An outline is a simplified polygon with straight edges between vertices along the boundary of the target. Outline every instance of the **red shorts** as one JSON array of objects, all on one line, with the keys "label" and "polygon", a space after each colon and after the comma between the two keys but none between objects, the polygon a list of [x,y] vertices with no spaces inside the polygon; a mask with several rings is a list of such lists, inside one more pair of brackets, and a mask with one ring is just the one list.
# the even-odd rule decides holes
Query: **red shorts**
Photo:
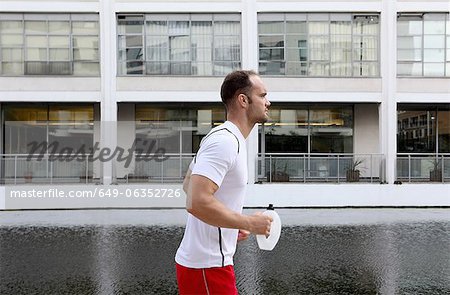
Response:
[{"label": "red shorts", "polygon": [[218,294],[237,295],[238,293],[236,285],[234,270],[233,266],[231,265],[223,267],[219,267],[199,269],[190,268],[177,264],[176,265],[176,269],[179,292],[180,295],[195,294]]}]

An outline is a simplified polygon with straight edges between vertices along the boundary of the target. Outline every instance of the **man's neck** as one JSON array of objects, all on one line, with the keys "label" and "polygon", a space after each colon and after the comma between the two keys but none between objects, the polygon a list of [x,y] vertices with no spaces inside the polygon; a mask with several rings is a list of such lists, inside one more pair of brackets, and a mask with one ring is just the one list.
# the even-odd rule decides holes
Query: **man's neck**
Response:
[{"label": "man's neck", "polygon": [[236,116],[228,115],[227,117],[227,121],[229,121],[236,125],[245,139],[248,137],[255,124],[250,122],[244,118],[237,118]]}]

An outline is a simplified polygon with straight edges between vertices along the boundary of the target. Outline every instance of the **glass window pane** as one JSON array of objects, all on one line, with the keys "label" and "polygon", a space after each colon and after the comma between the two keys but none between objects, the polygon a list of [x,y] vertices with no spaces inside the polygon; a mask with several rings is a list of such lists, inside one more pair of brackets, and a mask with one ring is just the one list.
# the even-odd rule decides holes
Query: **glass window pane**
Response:
[{"label": "glass window pane", "polygon": [[307,48],[307,36],[305,35],[286,35],[286,41],[287,47],[296,48]]},{"label": "glass window pane", "polygon": [[142,16],[119,16],[118,23],[118,33],[121,34],[142,34],[144,21]]},{"label": "glass window pane", "polygon": [[272,22],[260,22],[258,25],[258,33],[261,34],[269,34],[284,33],[284,22],[280,21],[274,21]]},{"label": "glass window pane", "polygon": [[330,65],[327,63],[310,63],[309,66],[309,75],[312,76],[329,76],[330,73],[329,68],[330,70]]},{"label": "glass window pane", "polygon": [[4,75],[22,75],[24,74],[23,67],[23,63],[11,62],[2,62],[1,74]]},{"label": "glass window pane", "polygon": [[264,75],[284,75],[285,73],[285,63],[283,62],[266,62],[262,63],[259,63],[259,72]]},{"label": "glass window pane", "polygon": [[259,46],[260,48],[267,47],[283,47],[284,45],[284,36],[280,35],[276,35],[272,36],[260,36],[259,41]]},{"label": "glass window pane", "polygon": [[143,60],[143,52],[142,48],[127,48],[127,49],[119,51],[119,57],[121,61],[130,60],[128,61],[135,60]]},{"label": "glass window pane", "polygon": [[[213,52],[212,48],[197,48],[193,47],[191,51],[192,55],[192,61],[212,61]],[[232,60],[234,59],[229,59]]]},{"label": "glass window pane", "polygon": [[330,30],[331,34],[347,34],[351,35],[352,31],[351,22],[345,21],[332,21],[330,25]]},{"label": "glass window pane", "polygon": [[76,35],[98,35],[99,33],[98,22],[93,22],[85,21],[81,22],[77,21],[72,21],[72,33]]},{"label": "glass window pane", "polygon": [[73,50],[74,57],[73,57],[75,61],[84,60],[86,61],[91,60],[99,60],[99,53],[98,49],[92,49],[85,48],[81,49],[74,49],[74,52]]},{"label": "glass window pane", "polygon": [[397,74],[400,76],[422,76],[422,63],[398,63],[397,66]]},{"label": "glass window pane", "polygon": [[306,76],[308,73],[307,63],[289,62],[287,62],[286,65],[286,75],[295,75]]},{"label": "glass window pane", "polygon": [[412,36],[410,37],[398,37],[397,40],[397,47],[403,49],[401,48],[408,49],[421,49],[422,47],[422,37],[420,36]]},{"label": "glass window pane", "polygon": [[233,22],[215,21],[214,24],[214,35],[240,35],[240,30],[241,30],[239,22]]},{"label": "glass window pane", "polygon": [[[99,39],[98,37],[78,36],[73,36],[73,47],[93,48],[99,48]],[[140,38],[142,41],[142,37],[137,37]]]},{"label": "glass window pane", "polygon": [[424,34],[445,34],[445,21],[424,21]]},{"label": "glass window pane", "polygon": [[[334,62],[352,62],[352,58],[351,49],[347,49],[333,48],[331,54],[331,61]],[[368,60],[368,58],[367,57],[363,55],[364,60]],[[376,61],[376,57],[375,55],[375,59]],[[367,51],[364,52],[367,53]]]},{"label": "glass window pane", "polygon": [[88,63],[78,62],[74,62],[73,65],[74,66],[73,73],[74,75],[85,76],[99,76],[100,74],[100,68],[99,63]]},{"label": "glass window pane", "polygon": [[191,63],[189,62],[171,62],[170,65],[170,73],[174,75],[190,75],[191,73]]},{"label": "glass window pane", "polygon": [[26,38],[26,42],[28,47],[47,47],[48,45],[48,41],[46,36],[27,36]]},{"label": "glass window pane", "polygon": [[141,61],[133,61],[131,62],[126,62],[126,74],[142,74],[143,72],[143,62]]},{"label": "glass window pane", "polygon": [[168,34],[168,32],[167,21],[147,21],[146,24],[146,34],[151,35],[164,35]]},{"label": "glass window pane", "polygon": [[424,76],[444,76],[445,63],[424,63]]},{"label": "glass window pane", "polygon": [[353,63],[353,72],[354,76],[369,76],[374,77],[379,76],[378,68],[378,64],[373,62],[359,63],[361,62],[357,63]]},{"label": "glass window pane", "polygon": [[446,60],[446,61],[450,61],[450,52],[450,47],[446,47],[449,48],[449,49],[447,49]]},{"label": "glass window pane", "polygon": [[49,27],[49,34],[70,34],[70,23],[67,21],[52,21],[48,23]]},{"label": "glass window pane", "polygon": [[449,77],[450,75],[450,62],[446,63],[446,76]]},{"label": "glass window pane", "polygon": [[26,60],[42,61],[46,61],[47,59],[47,48],[28,48],[26,51]]},{"label": "glass window pane", "polygon": [[70,44],[69,43],[69,37],[67,36],[49,36],[49,47],[59,48],[63,47],[64,48],[69,48]]},{"label": "glass window pane", "polygon": [[143,40],[142,36],[126,36],[126,46],[129,47],[135,47],[142,46],[143,44]]},{"label": "glass window pane", "polygon": [[22,34],[23,32],[23,25],[22,21],[0,21],[0,34]]},{"label": "glass window pane", "polygon": [[21,154],[30,152],[31,148],[28,144],[34,141],[39,142],[45,141],[47,137],[46,132],[47,127],[42,125],[34,124],[38,121],[47,121],[47,108],[43,106],[32,106],[21,107],[10,105],[4,105],[5,121],[5,153],[10,153],[12,154],[17,153]]},{"label": "glass window pane", "polygon": [[211,48],[213,45],[213,39],[212,35],[192,35],[191,37],[191,41],[192,47],[203,48]]},{"label": "glass window pane", "polygon": [[407,21],[399,20],[397,24],[397,32],[399,36],[406,35],[422,35],[422,21],[420,20],[415,20]]},{"label": "glass window pane", "polygon": [[[397,143],[397,151],[404,153],[418,153],[435,152],[436,148],[436,113],[433,111],[429,111],[424,107],[413,107],[406,105],[399,105],[397,113],[398,128]],[[418,134],[417,132],[422,130],[422,132]]]},{"label": "glass window pane", "polygon": [[49,60],[52,61],[69,61],[69,49],[50,49],[49,56]]},{"label": "glass window pane", "polygon": [[444,60],[445,50],[441,49],[425,49],[424,52],[424,61],[427,62],[443,62]]},{"label": "glass window pane", "polygon": [[28,34],[48,34],[47,23],[46,21],[25,21],[25,33]]},{"label": "glass window pane", "polygon": [[289,34],[291,33],[296,34],[307,34],[307,23],[304,21],[287,21],[286,24],[286,33]]},{"label": "glass window pane", "polygon": [[327,22],[318,22],[310,21],[308,24],[309,34],[313,34],[320,35],[329,34],[329,23]]},{"label": "glass window pane", "polygon": [[213,32],[212,21],[193,21],[192,23],[191,30],[191,34],[194,35],[207,35],[211,36]]},{"label": "glass window pane", "polygon": [[169,62],[147,62],[146,65],[146,74],[151,75],[166,75],[170,74],[169,67]]},{"label": "glass window pane", "polygon": [[434,36],[436,35],[431,36],[429,35],[425,35],[424,38],[424,48],[444,48],[445,46],[445,37],[444,35],[440,36]]},{"label": "glass window pane", "polygon": [[259,54],[259,59],[262,60],[284,60],[284,50],[282,49],[260,49]]},{"label": "glass window pane", "polygon": [[0,44],[5,47],[8,46],[22,46],[23,44],[23,35],[0,35]]},{"label": "glass window pane", "polygon": [[23,50],[19,48],[2,48],[1,53],[2,53],[1,58],[2,61],[23,61]]},{"label": "glass window pane", "polygon": [[287,49],[287,55],[286,60],[289,61],[307,61],[307,55],[308,57],[307,49]]},{"label": "glass window pane", "polygon": [[331,70],[331,76],[351,76],[352,74],[352,64],[350,63],[331,63],[330,72]]},{"label": "glass window pane", "polygon": [[71,74],[70,63],[68,62],[62,62],[58,61],[56,62],[49,62],[48,67],[48,73],[46,74],[53,75],[67,75]]},{"label": "glass window pane", "polygon": [[44,62],[38,61],[27,61],[29,62],[25,62],[25,75],[47,75],[49,71],[48,68],[47,62],[45,60]]},{"label": "glass window pane", "polygon": [[370,35],[378,35],[379,33],[379,23],[378,16],[373,15],[367,16],[362,16],[356,15],[354,16],[353,27],[353,33],[355,34]]},{"label": "glass window pane", "polygon": [[169,49],[166,47],[160,47],[156,46],[152,47],[148,46],[147,48],[146,55],[146,60],[149,61],[168,61],[169,59]]},{"label": "glass window pane", "polygon": [[168,34],[172,36],[178,36],[185,35],[189,35],[190,32],[189,21],[169,21],[168,24]]},{"label": "glass window pane", "polygon": [[82,146],[87,151],[93,147],[93,114],[94,110],[93,106],[73,106],[49,105],[49,118],[48,137],[49,143],[54,142],[58,142],[60,151],[64,148],[76,150],[80,149]]},{"label": "glass window pane", "polygon": [[329,40],[327,36],[310,36],[309,48],[310,58],[312,60],[328,60],[329,58]]},{"label": "glass window pane", "polygon": [[400,61],[421,61],[422,59],[422,50],[406,50],[401,49],[397,50],[397,60]]},{"label": "glass window pane", "polygon": [[220,37],[215,37],[214,40],[215,49],[214,50],[214,59],[218,60],[239,61],[241,56],[240,49],[239,40],[237,36],[233,36],[227,37],[224,36]]},{"label": "glass window pane", "polygon": [[195,75],[209,76],[213,74],[213,66],[211,62],[193,62],[191,66],[192,66],[192,74]]}]

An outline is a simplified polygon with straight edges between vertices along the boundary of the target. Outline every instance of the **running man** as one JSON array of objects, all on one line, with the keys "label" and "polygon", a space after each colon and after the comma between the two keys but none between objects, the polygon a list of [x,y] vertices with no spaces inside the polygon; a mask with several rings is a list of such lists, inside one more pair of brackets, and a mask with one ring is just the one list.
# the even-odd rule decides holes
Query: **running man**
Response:
[{"label": "running man", "polygon": [[246,139],[256,123],[265,123],[268,119],[268,110],[270,103],[266,97],[267,91],[259,75],[252,71],[239,70],[227,75],[221,87],[221,97],[226,109],[227,121],[223,124],[212,129],[202,140],[199,151],[190,166],[182,186],[187,195],[187,209],[189,213],[184,236],[175,257],[178,285],[180,294],[238,294],[233,266],[233,256],[235,252],[237,241],[245,240],[251,233],[269,235],[272,218],[258,213],[243,216],[242,212],[248,177]]}]

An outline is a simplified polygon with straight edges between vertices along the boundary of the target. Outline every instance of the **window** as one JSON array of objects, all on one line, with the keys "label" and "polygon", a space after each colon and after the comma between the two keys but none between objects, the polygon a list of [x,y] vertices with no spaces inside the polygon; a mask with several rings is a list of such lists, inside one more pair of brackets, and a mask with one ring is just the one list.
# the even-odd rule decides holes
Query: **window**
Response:
[{"label": "window", "polygon": [[118,42],[119,46],[118,67],[119,75],[189,75],[206,76],[223,75],[241,67],[241,41],[240,16],[236,14],[147,14],[145,15],[118,15]]},{"label": "window", "polygon": [[[411,124],[407,125],[401,125],[401,128],[398,130],[397,145],[399,153],[450,153],[450,105],[446,104],[433,105],[407,104],[400,104],[397,110],[398,122],[410,119]],[[418,126],[422,127],[419,130]],[[408,136],[409,133],[413,136]]]},{"label": "window", "polygon": [[32,147],[30,143],[35,142],[39,144],[47,141],[50,152],[54,150],[58,153],[62,151],[67,152],[69,148],[76,152],[83,147],[87,154],[93,146],[94,109],[93,105],[72,105],[50,104],[7,104],[3,107],[4,117],[4,131],[5,135],[4,150],[6,154],[26,154],[31,152]]},{"label": "window", "polygon": [[82,14],[0,14],[0,74],[6,76],[35,75],[63,75],[86,76],[99,76],[100,71],[99,64],[99,38],[98,15]]},{"label": "window", "polygon": [[373,77],[379,75],[379,14],[325,13],[260,13],[258,17],[259,55],[259,72],[264,75],[314,76],[358,77]]},{"label": "window", "polygon": [[397,31],[397,68],[398,76],[428,76],[437,77],[450,76],[450,22],[448,13],[401,13],[398,14]]},{"label": "window", "polygon": [[213,128],[225,122],[225,109],[219,104],[197,104],[193,103],[187,104],[162,103],[160,104],[144,104],[136,105],[136,129],[137,149],[146,150],[144,143],[154,143],[154,150],[161,148],[168,154],[196,153],[198,151],[201,139]]},{"label": "window", "polygon": [[264,151],[270,153],[353,153],[353,105],[338,105],[332,106],[328,105],[302,106],[284,105],[286,106],[271,107],[269,111],[270,121],[260,126],[260,151]]}]

